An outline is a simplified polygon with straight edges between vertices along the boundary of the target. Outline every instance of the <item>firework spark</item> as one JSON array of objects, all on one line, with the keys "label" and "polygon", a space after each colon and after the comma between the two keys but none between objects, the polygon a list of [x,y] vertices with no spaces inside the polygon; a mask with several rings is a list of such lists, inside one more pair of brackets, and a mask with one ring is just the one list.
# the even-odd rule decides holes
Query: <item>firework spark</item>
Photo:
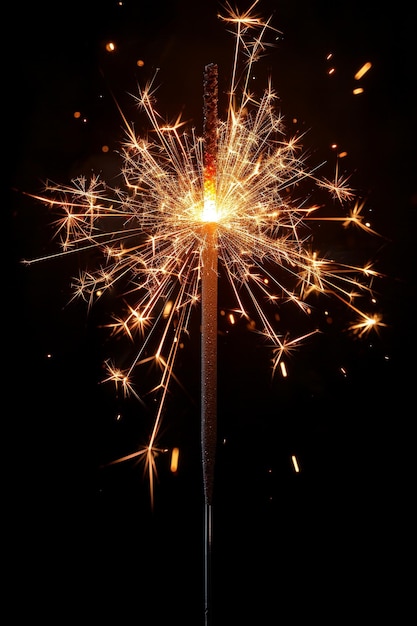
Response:
[{"label": "firework spark", "polygon": [[[319,220],[342,222],[344,227],[357,225],[369,234],[374,231],[361,221],[362,204],[358,201],[349,209],[355,193],[337,169],[333,181],[318,177],[321,165],[309,166],[302,148],[300,136],[288,137],[271,80],[260,95],[250,92],[249,84],[254,64],[266,51],[266,34],[278,32],[269,23],[254,14],[255,2],[249,10],[241,14],[226,4],[226,14],[220,17],[234,32],[235,46],[225,120],[219,115],[216,143],[216,167],[205,164],[203,139],[194,128],[187,129],[179,116],[173,124],[164,123],[156,107],[154,79],[138,91],[137,106],[149,122],[149,134],[139,137],[123,114],[126,136],[122,150],[122,188],[111,188],[97,175],[76,178],[69,187],[47,182],[45,192],[39,199],[58,211],[56,231],[60,239],[60,251],[43,258],[72,254],[94,249],[102,254],[99,269],[80,272],[74,280],[74,296],[85,300],[89,307],[108,290],[119,287],[128,303],[124,316],[115,316],[108,325],[111,333],[125,335],[132,340],[133,352],[131,363],[122,370],[111,360],[107,361],[105,380],[111,382],[127,396],[132,394],[141,401],[151,391],[137,388],[138,372],[144,366],[156,365],[160,376],[152,391],[159,399],[149,438],[145,446],[113,462],[117,463],[130,459],[144,459],[152,497],[156,473],[156,457],[161,451],[157,443],[168,392],[172,383],[177,381],[174,371],[178,351],[189,329],[192,312],[201,305],[201,286],[205,252],[211,230],[206,223],[215,223],[218,277],[229,285],[234,304],[231,308],[234,318],[256,319],[256,328],[272,348],[272,371],[277,371],[282,359],[318,330],[314,328],[297,336],[280,333],[268,314],[264,303],[271,303],[277,307],[295,306],[307,314],[313,306],[310,300],[313,294],[330,294],[342,301],[355,317],[350,330],[360,336],[382,324],[380,317],[362,312],[356,304],[357,296],[371,293],[375,272],[369,264],[363,267],[345,265],[320,256],[312,247],[310,223]],[[322,203],[313,201],[315,190],[320,194],[328,192],[337,211],[335,217],[319,216]],[[308,186],[307,195],[300,197],[301,183]],[[210,196],[210,187],[215,188],[215,196]]]}]

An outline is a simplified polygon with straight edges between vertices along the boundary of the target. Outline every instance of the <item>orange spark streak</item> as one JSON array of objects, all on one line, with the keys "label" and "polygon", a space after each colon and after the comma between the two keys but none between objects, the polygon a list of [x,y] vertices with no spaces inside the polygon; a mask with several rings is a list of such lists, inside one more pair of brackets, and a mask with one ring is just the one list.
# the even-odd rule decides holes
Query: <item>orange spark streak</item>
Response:
[{"label": "orange spark streak", "polygon": [[356,73],[354,76],[355,80],[359,80],[371,69],[372,65],[372,63],[370,62],[366,62]]}]

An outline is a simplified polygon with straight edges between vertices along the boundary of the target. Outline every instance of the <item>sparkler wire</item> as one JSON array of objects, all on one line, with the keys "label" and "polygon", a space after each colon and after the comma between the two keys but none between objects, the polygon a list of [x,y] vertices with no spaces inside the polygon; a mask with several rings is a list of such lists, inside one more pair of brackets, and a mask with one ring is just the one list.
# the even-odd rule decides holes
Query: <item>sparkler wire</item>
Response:
[{"label": "sparkler wire", "polygon": [[[202,459],[205,506],[204,533],[205,537],[205,621],[207,626],[211,621],[211,568],[214,471],[217,435],[217,326],[218,274],[217,225],[215,221],[209,221],[204,225],[205,239],[202,255],[201,284],[201,424]],[[205,67],[204,78],[204,127],[203,131],[204,151],[204,209],[214,210],[211,220],[215,219],[216,205],[216,173],[218,116],[217,112],[218,88],[217,65],[211,64]]]}]

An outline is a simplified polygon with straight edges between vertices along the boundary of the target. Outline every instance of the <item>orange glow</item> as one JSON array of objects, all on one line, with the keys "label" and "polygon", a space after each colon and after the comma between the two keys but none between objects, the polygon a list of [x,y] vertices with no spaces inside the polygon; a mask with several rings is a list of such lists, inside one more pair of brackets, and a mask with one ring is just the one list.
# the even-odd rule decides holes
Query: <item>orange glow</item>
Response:
[{"label": "orange glow", "polygon": [[176,447],[172,450],[171,456],[170,471],[175,474],[178,470],[179,458],[179,449],[180,448]]},{"label": "orange glow", "polygon": [[372,65],[372,63],[370,62],[366,62],[356,73],[354,77],[356,79],[354,80],[359,80],[361,78],[371,69]]},{"label": "orange glow", "polygon": [[362,94],[364,91],[364,89],[360,87],[358,88],[353,89],[353,94],[356,95]]},{"label": "orange glow", "polygon": [[107,52],[114,52],[116,50],[116,46],[114,42],[108,42],[105,47]]},{"label": "orange glow", "polygon": [[173,304],[173,302],[172,300],[168,300],[164,308],[163,315],[164,319],[168,318],[171,312]]},{"label": "orange glow", "polygon": [[204,198],[203,209],[201,219],[204,222],[217,222],[219,218],[216,202],[216,183],[215,179],[216,171],[214,165],[210,164],[204,169]]},{"label": "orange glow", "polygon": [[297,459],[295,455],[292,455],[291,458],[295,472],[297,473],[301,472],[300,471]]}]

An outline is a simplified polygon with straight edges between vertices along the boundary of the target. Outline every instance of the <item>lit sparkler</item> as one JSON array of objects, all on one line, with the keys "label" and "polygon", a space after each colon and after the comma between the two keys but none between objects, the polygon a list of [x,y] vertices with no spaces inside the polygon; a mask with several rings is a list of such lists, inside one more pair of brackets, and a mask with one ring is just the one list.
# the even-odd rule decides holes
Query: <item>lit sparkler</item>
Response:
[{"label": "lit sparkler", "polygon": [[[156,365],[160,375],[153,391],[158,397],[157,408],[147,444],[113,463],[142,458],[148,473],[152,503],[162,416],[171,384],[177,381],[174,368],[180,346],[189,329],[192,312],[201,305],[204,317],[204,277],[208,270],[218,278],[227,282],[234,300],[233,318],[257,319],[256,328],[272,348],[272,370],[283,369],[282,359],[318,330],[313,328],[297,337],[281,333],[267,314],[265,303],[294,306],[309,314],[312,294],[329,294],[342,301],[355,317],[350,330],[360,336],[382,325],[380,317],[363,312],[356,303],[359,295],[370,294],[376,271],[370,266],[350,266],[322,257],[312,249],[310,222],[323,220],[341,222],[345,228],[355,224],[370,234],[375,231],[361,220],[363,204],[356,200],[347,179],[335,172],[334,181],[319,177],[320,165],[310,167],[301,145],[301,137],[286,137],[282,114],[277,109],[277,96],[270,81],[261,95],[252,94],[249,84],[254,64],[266,49],[265,34],[276,29],[253,13],[257,0],[247,12],[239,13],[226,4],[226,14],[220,17],[236,34],[226,119],[217,119],[210,149],[194,129],[185,130],[180,117],[172,124],[164,123],[155,106],[154,79],[138,92],[137,105],[147,118],[151,129],[147,136],[138,136],[121,111],[126,129],[122,165],[123,188],[111,188],[97,175],[76,178],[68,187],[47,182],[45,194],[38,198],[60,212],[55,226],[62,245],[56,257],[94,249],[102,254],[102,263],[97,270],[81,271],[74,282],[74,297],[81,297],[90,306],[108,290],[119,285],[129,302],[124,316],[114,317],[108,327],[112,333],[129,336],[135,349],[129,367],[121,369],[110,359],[106,364],[106,378],[127,396],[133,395],[143,402],[148,390],[136,388],[137,373],[143,366]],[[320,193],[325,189],[341,211],[334,216],[320,216],[320,204],[313,202],[313,191]],[[308,184],[308,195],[300,198],[301,183]]]}]

